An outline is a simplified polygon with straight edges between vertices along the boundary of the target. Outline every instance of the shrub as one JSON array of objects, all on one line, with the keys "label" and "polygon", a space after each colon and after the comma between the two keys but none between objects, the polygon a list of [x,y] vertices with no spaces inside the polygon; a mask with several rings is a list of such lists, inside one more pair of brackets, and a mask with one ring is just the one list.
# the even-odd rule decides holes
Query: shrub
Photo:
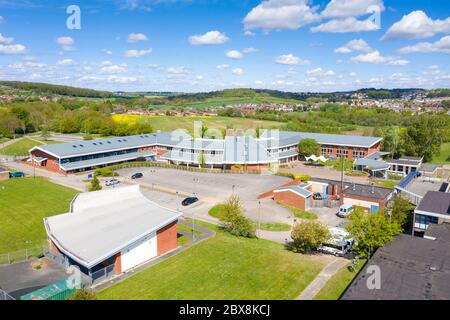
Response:
[{"label": "shrub", "polygon": [[97,300],[97,299],[94,293],[91,291],[84,289],[80,289],[73,293],[73,294],[66,298],[66,300]]},{"label": "shrub", "polygon": [[223,221],[224,229],[234,235],[239,236],[250,238],[256,237],[256,229],[254,224],[248,219],[243,215],[243,207],[241,201],[239,197],[234,195],[227,200],[223,203],[223,217],[219,220]]},{"label": "shrub", "polygon": [[98,191],[102,189],[102,187],[98,178],[95,174],[94,177],[91,181],[91,184],[88,191],[90,192],[97,191]]},{"label": "shrub", "polygon": [[318,247],[323,243],[330,239],[331,235],[330,231],[326,226],[319,222],[315,221],[310,221],[306,220],[294,226],[293,230],[291,234],[293,241],[290,245],[290,249],[296,252],[303,253],[310,253],[314,249]]},{"label": "shrub", "polygon": [[106,177],[110,177],[117,176],[118,174],[114,172],[114,170],[110,167],[104,167],[106,168],[102,168],[96,169],[94,175],[97,176]]}]

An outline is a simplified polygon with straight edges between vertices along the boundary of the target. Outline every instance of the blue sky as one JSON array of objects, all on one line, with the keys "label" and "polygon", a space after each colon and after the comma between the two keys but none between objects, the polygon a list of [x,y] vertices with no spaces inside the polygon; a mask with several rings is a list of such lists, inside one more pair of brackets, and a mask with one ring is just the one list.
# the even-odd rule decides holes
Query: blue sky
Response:
[{"label": "blue sky", "polygon": [[[6,80],[38,81],[110,90],[144,91],[174,91],[195,92],[241,87],[263,88],[290,91],[330,91],[349,90],[367,87],[388,88],[416,87],[433,88],[450,86],[450,3],[446,0],[421,1],[381,0],[159,0],[118,0],[66,1],[0,0],[0,78]],[[65,24],[69,16],[65,9],[70,5],[79,5],[81,12],[81,30],[69,30]],[[374,8],[371,13],[367,13],[367,8]]]}]

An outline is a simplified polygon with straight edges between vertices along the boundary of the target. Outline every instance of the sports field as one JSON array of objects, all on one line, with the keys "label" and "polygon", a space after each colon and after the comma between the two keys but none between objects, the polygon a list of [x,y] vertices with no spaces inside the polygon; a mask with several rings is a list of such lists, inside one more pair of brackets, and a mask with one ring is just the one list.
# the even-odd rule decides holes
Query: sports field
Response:
[{"label": "sports field", "polygon": [[0,154],[12,156],[24,156],[28,155],[30,149],[34,147],[39,145],[52,144],[58,143],[59,142],[51,141],[40,141],[35,139],[23,138],[5,147],[0,149]]},{"label": "sports field", "polygon": [[46,237],[43,219],[45,217],[67,212],[70,204],[77,191],[58,185],[54,184],[42,178],[16,178],[0,182],[0,254],[37,246],[42,245]]}]

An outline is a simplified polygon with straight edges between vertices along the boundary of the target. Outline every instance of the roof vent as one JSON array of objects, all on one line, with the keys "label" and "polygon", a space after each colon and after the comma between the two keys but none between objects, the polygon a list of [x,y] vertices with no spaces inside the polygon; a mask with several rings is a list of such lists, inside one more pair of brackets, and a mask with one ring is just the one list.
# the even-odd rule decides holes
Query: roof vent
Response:
[{"label": "roof vent", "polygon": [[99,142],[100,145],[103,145],[103,142]]},{"label": "roof vent", "polygon": [[77,148],[77,146],[75,145],[73,145],[73,148]]},{"label": "roof vent", "polygon": [[107,141],[108,144],[111,144],[111,141]]},{"label": "roof vent", "polygon": [[120,143],[123,141],[119,139],[120,140],[116,140]]},{"label": "roof vent", "polygon": [[85,146],[81,144],[78,146],[83,147]]},{"label": "roof vent", "polygon": [[98,143],[94,143],[92,144],[96,146],[97,144]]}]

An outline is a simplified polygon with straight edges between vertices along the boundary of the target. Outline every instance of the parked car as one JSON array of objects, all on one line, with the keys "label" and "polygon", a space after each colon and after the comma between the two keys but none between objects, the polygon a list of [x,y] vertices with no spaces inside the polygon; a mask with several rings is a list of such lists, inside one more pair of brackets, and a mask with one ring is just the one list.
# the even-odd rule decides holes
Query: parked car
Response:
[{"label": "parked car", "polygon": [[354,210],[354,209],[351,205],[347,204],[342,204],[344,205],[341,205],[337,214],[338,217],[344,218],[351,214]]},{"label": "parked car", "polygon": [[189,197],[185,199],[182,202],[182,206],[188,206],[195,203],[199,201],[200,200],[196,197]]},{"label": "parked car", "polygon": [[10,173],[10,178],[20,178],[25,177],[25,174],[22,172],[12,172],[14,173]]},{"label": "parked car", "polygon": [[316,193],[313,194],[313,199],[316,200],[323,200],[322,196],[321,194],[316,192]]},{"label": "parked car", "polygon": [[143,174],[141,173],[136,173],[132,175],[131,178],[132,179],[134,180],[137,179],[143,178]]},{"label": "parked car", "polygon": [[316,249],[323,253],[343,257],[352,250],[355,244],[354,240],[348,232],[341,228],[330,228],[329,230],[332,236],[332,237]]},{"label": "parked car", "polygon": [[118,184],[121,182],[117,179],[107,179],[105,182],[106,186],[113,186]]}]

